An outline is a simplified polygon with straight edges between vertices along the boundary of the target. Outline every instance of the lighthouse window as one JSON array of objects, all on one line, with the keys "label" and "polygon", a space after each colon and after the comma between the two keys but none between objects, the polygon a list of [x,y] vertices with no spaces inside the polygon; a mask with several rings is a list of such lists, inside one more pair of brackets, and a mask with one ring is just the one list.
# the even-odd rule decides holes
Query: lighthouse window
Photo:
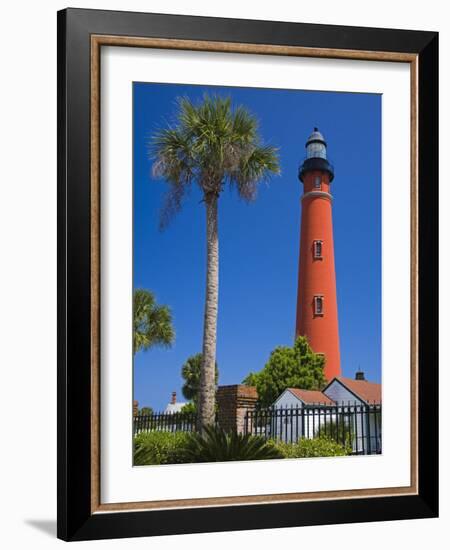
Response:
[{"label": "lighthouse window", "polygon": [[314,314],[319,316],[323,315],[323,296],[314,296]]},{"label": "lighthouse window", "polygon": [[314,258],[317,259],[322,259],[322,246],[323,244],[321,240],[315,240],[314,243]]},{"label": "lighthouse window", "polygon": [[321,177],[319,176],[315,176],[314,181],[314,188],[319,189],[321,189]]}]

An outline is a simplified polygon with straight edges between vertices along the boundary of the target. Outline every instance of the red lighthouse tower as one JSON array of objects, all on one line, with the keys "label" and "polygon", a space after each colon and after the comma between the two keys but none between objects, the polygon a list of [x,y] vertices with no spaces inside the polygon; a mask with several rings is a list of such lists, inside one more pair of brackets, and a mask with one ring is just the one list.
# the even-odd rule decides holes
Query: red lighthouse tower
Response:
[{"label": "red lighthouse tower", "polygon": [[327,146],[322,134],[315,128],[306,143],[306,158],[299,170],[299,179],[303,183],[301,231],[296,326],[296,336],[301,335],[306,336],[314,352],[325,354],[325,378],[329,380],[341,374],[340,363],[339,338],[332,220],[332,196],[330,192],[330,185],[334,177],[334,169],[327,159]]}]

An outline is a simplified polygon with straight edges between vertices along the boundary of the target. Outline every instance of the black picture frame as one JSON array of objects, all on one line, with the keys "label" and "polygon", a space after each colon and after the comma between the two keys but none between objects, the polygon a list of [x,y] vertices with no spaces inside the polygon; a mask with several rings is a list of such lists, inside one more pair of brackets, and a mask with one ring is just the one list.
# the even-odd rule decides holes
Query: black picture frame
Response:
[{"label": "black picture frame", "polygon": [[[58,11],[58,449],[58,537],[66,541],[267,528],[436,517],[438,511],[438,33],[430,32],[323,25],[79,9]],[[418,462],[418,495],[242,505],[105,513],[91,513],[91,377],[90,184],[90,86],[91,38],[93,34],[229,42],[353,50],[413,53],[418,56],[418,335]]]}]

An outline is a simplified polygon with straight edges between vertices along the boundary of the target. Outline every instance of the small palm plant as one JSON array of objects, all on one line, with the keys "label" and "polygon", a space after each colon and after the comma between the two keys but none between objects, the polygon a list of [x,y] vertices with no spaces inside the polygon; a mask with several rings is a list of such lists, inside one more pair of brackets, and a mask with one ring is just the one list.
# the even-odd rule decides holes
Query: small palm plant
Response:
[{"label": "small palm plant", "polygon": [[162,209],[160,227],[165,227],[170,220],[181,208],[183,198],[194,183],[201,189],[206,210],[207,265],[201,376],[199,398],[198,428],[213,424],[215,407],[215,375],[218,297],[219,252],[218,239],[218,200],[225,187],[230,186],[236,189],[239,197],[249,202],[255,199],[259,183],[280,172],[277,150],[273,147],[261,144],[257,119],[241,106],[233,108],[230,99],[205,95],[202,102],[195,104],[188,98],[179,98],[176,123],[159,131],[154,135],[150,145],[150,154],[153,161],[153,175],[164,179],[169,186],[165,205]]},{"label": "small palm plant", "polygon": [[201,433],[189,433],[186,444],[183,450],[183,454],[187,462],[208,462],[239,461],[266,459],[283,458],[282,453],[274,446],[266,442],[264,438],[247,434],[239,434],[235,432],[226,432],[221,428],[213,426],[206,426]]},{"label": "small palm plant", "polygon": [[[198,402],[201,375],[202,359],[202,354],[200,353],[189,357],[182,366],[182,371],[181,371],[184,382],[182,389],[183,396],[187,399],[196,403]],[[216,361],[215,370],[215,385],[217,385],[219,377],[219,371]]]}]

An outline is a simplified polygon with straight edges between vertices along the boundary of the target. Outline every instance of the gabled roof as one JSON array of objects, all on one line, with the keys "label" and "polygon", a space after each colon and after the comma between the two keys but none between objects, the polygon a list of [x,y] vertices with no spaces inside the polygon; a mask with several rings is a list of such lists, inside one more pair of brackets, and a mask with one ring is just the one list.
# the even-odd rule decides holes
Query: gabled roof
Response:
[{"label": "gabled roof", "polygon": [[357,380],[340,376],[334,378],[327,386],[324,391],[336,380],[346,387],[351,392],[357,397],[369,404],[376,403],[381,403],[382,397],[381,384],[376,383],[365,380]]},{"label": "gabled roof", "polygon": [[334,401],[333,401],[322,392],[317,390],[308,390],[296,388],[287,388],[287,391],[290,391],[293,395],[297,397],[306,404],[318,404],[335,405]]}]

